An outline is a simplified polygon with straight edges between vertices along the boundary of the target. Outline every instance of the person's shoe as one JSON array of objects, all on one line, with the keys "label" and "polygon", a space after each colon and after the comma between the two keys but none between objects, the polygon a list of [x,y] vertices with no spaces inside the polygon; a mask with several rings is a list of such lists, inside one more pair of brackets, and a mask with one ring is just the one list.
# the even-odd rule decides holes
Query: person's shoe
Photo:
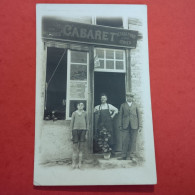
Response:
[{"label": "person's shoe", "polygon": [[121,158],[117,158],[117,160],[126,160],[128,158],[124,157],[119,157]]}]

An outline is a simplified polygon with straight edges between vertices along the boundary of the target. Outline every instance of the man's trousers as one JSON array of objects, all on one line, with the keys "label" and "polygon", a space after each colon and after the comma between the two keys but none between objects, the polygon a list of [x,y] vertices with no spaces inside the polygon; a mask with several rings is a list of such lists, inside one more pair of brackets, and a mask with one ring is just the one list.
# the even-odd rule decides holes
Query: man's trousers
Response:
[{"label": "man's trousers", "polygon": [[132,129],[129,127],[130,128],[121,130],[122,138],[122,157],[135,157],[136,149],[136,145],[138,130],[136,129]]}]

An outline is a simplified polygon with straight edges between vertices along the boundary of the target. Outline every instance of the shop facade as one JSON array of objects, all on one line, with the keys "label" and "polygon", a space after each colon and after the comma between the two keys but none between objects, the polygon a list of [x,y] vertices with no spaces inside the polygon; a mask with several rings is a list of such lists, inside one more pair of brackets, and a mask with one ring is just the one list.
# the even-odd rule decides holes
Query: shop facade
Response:
[{"label": "shop facade", "polygon": [[[112,18],[94,17],[64,18],[42,17],[41,49],[40,60],[42,66],[40,72],[41,84],[39,92],[41,95],[40,104],[40,115],[42,119],[39,124],[42,130],[39,136],[41,140],[40,150],[42,162],[55,161],[59,161],[71,157],[72,153],[70,123],[72,113],[75,109],[75,103],[78,101],[83,101],[85,105],[88,116],[88,129],[89,129],[87,145],[86,147],[89,153],[94,153],[93,147],[94,111],[94,107],[100,103],[100,94],[105,92],[108,96],[109,102],[119,109],[121,103],[125,102],[125,91],[131,91],[136,93],[136,101],[142,111],[140,84],[140,73],[143,63],[140,59],[140,51],[142,42],[141,27],[141,21],[134,18],[124,18],[116,17]],[[118,115],[114,119],[114,128],[115,152],[121,152],[121,145],[120,132],[118,128]]]}]

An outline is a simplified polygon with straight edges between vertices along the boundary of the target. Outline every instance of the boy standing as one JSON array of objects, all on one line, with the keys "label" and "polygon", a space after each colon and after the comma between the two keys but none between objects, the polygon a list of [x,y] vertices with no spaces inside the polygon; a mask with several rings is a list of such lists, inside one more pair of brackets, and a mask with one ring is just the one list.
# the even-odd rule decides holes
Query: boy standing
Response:
[{"label": "boy standing", "polygon": [[[72,131],[73,150],[72,161],[72,165],[73,169],[79,167],[77,168],[81,168],[82,164],[82,160],[84,149],[85,142],[86,138],[87,126],[87,115],[85,110],[84,112],[84,105],[82,102],[78,102],[77,105],[77,109],[74,113],[73,111],[70,127]],[[77,157],[79,160],[78,166],[76,162],[77,162]]]},{"label": "boy standing", "polygon": [[136,145],[137,135],[140,128],[140,120],[138,108],[135,102],[133,101],[134,95],[133,93],[127,92],[126,95],[126,102],[121,105],[120,110],[119,119],[120,129],[122,133],[122,154],[121,158],[118,158],[118,160],[125,160],[130,157],[131,160],[135,160],[134,157],[135,157],[136,149]]}]

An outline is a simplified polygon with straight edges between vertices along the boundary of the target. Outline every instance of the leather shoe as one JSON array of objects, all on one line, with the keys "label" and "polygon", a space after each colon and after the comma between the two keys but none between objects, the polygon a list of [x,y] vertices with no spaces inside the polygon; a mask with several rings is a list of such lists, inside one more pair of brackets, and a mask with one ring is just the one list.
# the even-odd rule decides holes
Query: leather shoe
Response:
[{"label": "leather shoe", "polygon": [[121,157],[116,160],[126,160],[126,157]]}]

